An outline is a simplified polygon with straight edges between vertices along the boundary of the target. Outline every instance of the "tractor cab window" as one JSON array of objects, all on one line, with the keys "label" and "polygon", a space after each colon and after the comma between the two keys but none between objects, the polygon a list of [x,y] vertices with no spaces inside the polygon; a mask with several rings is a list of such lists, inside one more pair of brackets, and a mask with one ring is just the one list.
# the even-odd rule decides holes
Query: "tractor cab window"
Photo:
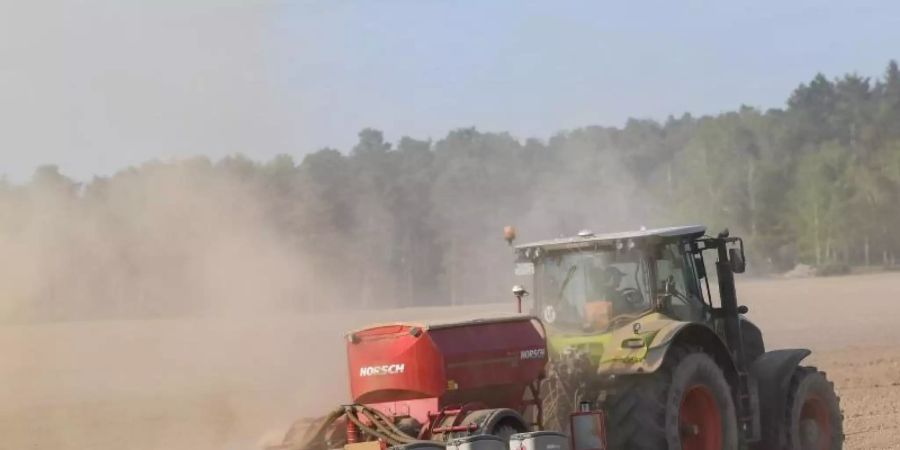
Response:
[{"label": "tractor cab window", "polygon": [[635,318],[652,309],[647,262],[638,251],[624,252],[611,249],[605,249],[545,256],[536,264],[536,278],[539,297],[535,305],[535,314],[547,323],[559,328],[581,331],[601,331],[610,327],[621,318]]},{"label": "tractor cab window", "polygon": [[702,298],[697,291],[697,282],[693,278],[693,267],[677,244],[669,244],[662,248],[660,256],[656,261],[657,292],[662,302],[663,309],[674,318],[686,321],[700,320],[703,314]]}]

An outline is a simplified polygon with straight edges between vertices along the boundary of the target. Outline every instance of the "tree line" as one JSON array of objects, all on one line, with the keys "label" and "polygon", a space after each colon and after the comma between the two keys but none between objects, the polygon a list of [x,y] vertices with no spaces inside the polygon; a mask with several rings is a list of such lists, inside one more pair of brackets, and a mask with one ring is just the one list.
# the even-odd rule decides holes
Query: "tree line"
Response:
[{"label": "tree line", "polygon": [[[822,267],[841,265],[894,266],[900,247],[900,236],[893,229],[900,221],[900,72],[893,60],[878,79],[851,74],[831,79],[820,73],[791,92],[784,107],[762,111],[747,105],[718,115],[669,117],[664,121],[630,119],[621,127],[591,126],[559,132],[548,139],[521,139],[502,132],[486,132],[473,128],[455,129],[437,141],[404,137],[391,144],[378,129],[362,129],[357,144],[346,153],[328,147],[297,160],[286,154],[261,163],[237,154],[214,162],[202,157],[176,162],[153,162],[79,185],[50,166],[40,168],[28,184],[4,183],[0,189],[2,206],[17,205],[17,213],[0,217],[0,236],[8,246],[26,226],[40,220],[38,203],[90,215],[115,198],[135,194],[134,180],[164,172],[190,179],[228,180],[228,190],[197,202],[234,203],[234,192],[242,192],[282,249],[304,261],[301,282],[284,293],[291,308],[310,310],[350,307],[398,306],[481,302],[502,299],[512,281],[512,254],[500,236],[503,225],[516,224],[524,240],[571,235],[586,227],[595,231],[699,223],[741,234],[749,246],[750,267],[757,273],[781,273],[801,263]],[[134,230],[128,244],[114,252],[123,262],[135,257],[129,249],[140,241],[140,233]],[[218,211],[224,224],[243,213],[244,205],[236,205]],[[126,220],[108,211],[103,223]],[[44,288],[15,295],[48,296]],[[140,196],[117,202],[146,202],[147,191]],[[190,222],[192,208],[185,207],[182,218]]]}]

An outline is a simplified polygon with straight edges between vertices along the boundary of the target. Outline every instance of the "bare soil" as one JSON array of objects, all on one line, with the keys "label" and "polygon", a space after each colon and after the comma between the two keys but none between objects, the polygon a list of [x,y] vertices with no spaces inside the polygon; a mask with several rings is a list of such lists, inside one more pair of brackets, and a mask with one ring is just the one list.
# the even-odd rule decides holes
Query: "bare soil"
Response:
[{"label": "bare soil", "polygon": [[[366,323],[426,317],[472,315],[512,308],[512,302],[505,304],[451,309],[443,308],[292,317],[201,320],[113,321],[0,327],[0,447],[13,449],[172,450],[251,449],[266,440],[278,437],[295,417],[320,414],[347,399],[342,332]],[[750,316],[765,332],[768,347],[811,347],[815,353],[809,362],[827,371],[840,393],[845,414],[846,449],[900,449],[900,328],[894,323],[900,312],[900,274],[877,274],[821,279],[743,281],[738,289],[743,302],[750,307]]]}]

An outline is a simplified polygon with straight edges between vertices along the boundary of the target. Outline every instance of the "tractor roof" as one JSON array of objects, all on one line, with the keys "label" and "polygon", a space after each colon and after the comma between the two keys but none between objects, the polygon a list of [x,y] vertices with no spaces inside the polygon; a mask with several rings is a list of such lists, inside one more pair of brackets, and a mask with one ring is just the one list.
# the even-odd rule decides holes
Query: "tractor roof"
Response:
[{"label": "tractor roof", "polygon": [[539,247],[546,251],[573,249],[604,243],[613,243],[624,240],[671,240],[681,238],[694,239],[704,235],[707,227],[699,225],[684,226],[650,229],[602,234],[594,234],[588,231],[583,231],[572,237],[566,237],[529,243],[516,246],[516,249],[523,249]]}]

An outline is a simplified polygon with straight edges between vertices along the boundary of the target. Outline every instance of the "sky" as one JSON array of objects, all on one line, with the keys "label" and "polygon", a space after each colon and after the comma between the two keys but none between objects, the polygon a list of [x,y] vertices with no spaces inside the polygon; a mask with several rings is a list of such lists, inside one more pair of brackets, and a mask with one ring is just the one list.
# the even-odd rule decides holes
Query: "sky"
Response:
[{"label": "sky", "polygon": [[423,139],[440,139],[451,129],[472,126],[488,131],[507,131],[520,138],[546,138],[559,131],[589,125],[621,126],[629,117],[663,119],[670,115],[719,113],[745,104],[762,108],[781,107],[792,90],[821,71],[830,77],[851,73],[879,77],[890,59],[900,58],[900,2],[748,1],[715,2],[671,1],[621,2],[584,1],[532,2],[523,0],[295,1],[225,0],[0,0],[0,174],[15,182],[27,180],[40,164],[56,164],[68,176],[84,181],[150,160],[206,155],[214,159],[239,152],[261,161],[286,152],[301,161],[303,155],[327,146],[349,151],[362,127],[380,128],[391,142],[405,135]]}]

